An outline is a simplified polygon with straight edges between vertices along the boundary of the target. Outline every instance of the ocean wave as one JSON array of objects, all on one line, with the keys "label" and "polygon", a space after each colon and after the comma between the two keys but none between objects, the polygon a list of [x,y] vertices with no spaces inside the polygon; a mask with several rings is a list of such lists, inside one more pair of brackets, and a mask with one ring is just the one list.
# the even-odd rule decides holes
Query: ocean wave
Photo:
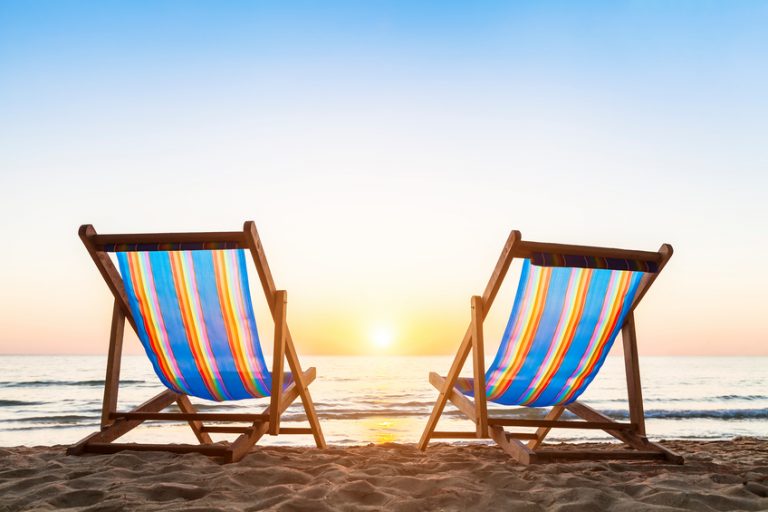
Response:
[{"label": "ocean wave", "polygon": [[[645,403],[664,402],[678,403],[685,402],[713,402],[736,401],[740,400],[745,401],[755,401],[768,400],[768,395],[747,395],[730,394],[725,395],[702,397],[672,397],[668,398],[656,397],[644,397]],[[593,399],[593,402],[606,403],[626,403],[626,397],[611,399]]]},{"label": "ocean wave", "polygon": [[28,406],[41,405],[46,402],[35,401],[31,401],[9,400],[0,400],[0,407],[9,407]]},{"label": "ocean wave", "polygon": [[[82,387],[97,386],[102,387],[104,384],[104,380],[71,381],[53,380],[40,380],[38,381],[10,381],[0,382],[0,387],[5,387],[9,388],[14,387],[44,387],[67,386],[75,386]],[[146,382],[142,380],[124,380],[120,381],[120,385],[127,384],[143,384]]]},{"label": "ocean wave", "polygon": [[68,424],[90,422],[100,419],[95,415],[83,415],[72,414],[68,415],[60,415],[38,416],[4,419],[4,423],[21,423],[52,424]]},{"label": "ocean wave", "polygon": [[[701,410],[687,410],[651,409],[645,411],[645,418],[660,419],[709,419],[730,420],[753,419],[768,419],[768,408],[762,408],[760,409],[723,409]],[[627,419],[629,415],[627,410],[614,410],[612,411],[602,411],[607,415],[616,419]]]}]

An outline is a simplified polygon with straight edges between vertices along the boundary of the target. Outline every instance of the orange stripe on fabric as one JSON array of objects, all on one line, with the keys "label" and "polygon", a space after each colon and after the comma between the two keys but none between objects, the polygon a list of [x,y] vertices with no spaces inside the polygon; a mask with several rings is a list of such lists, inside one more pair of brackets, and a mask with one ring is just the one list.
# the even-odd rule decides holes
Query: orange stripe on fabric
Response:
[{"label": "orange stripe on fabric", "polygon": [[148,337],[151,347],[157,358],[158,363],[163,374],[168,382],[178,384],[178,380],[171,367],[170,362],[160,339],[160,335],[153,319],[146,288],[146,278],[142,267],[138,259],[139,253],[128,253],[127,258],[130,270],[130,277],[134,291],[137,296],[137,303],[140,309],[141,319]]},{"label": "orange stripe on fabric", "polygon": [[540,267],[540,275],[533,304],[531,315],[519,340],[512,364],[507,367],[492,395],[493,398],[503,395],[509,387],[521,368],[530,350],[535,333],[537,330],[542,316],[548,291],[551,274],[551,268],[545,267]]},{"label": "orange stripe on fabric", "polygon": [[588,356],[586,364],[576,377],[571,388],[562,400],[564,402],[569,400],[582,385],[587,376],[591,374],[608,339],[610,334],[615,328],[621,313],[624,300],[628,291],[630,282],[631,272],[622,272],[619,276],[620,280],[616,292],[612,298],[611,310],[607,322],[605,322],[594,348]]},{"label": "orange stripe on fabric", "polygon": [[[260,396],[267,396],[270,392],[270,386],[266,381],[255,353],[254,348],[254,342],[251,331],[248,324],[249,310],[246,306],[245,301],[245,292],[242,288],[239,261],[239,254],[234,251],[224,253],[228,261],[230,271],[229,275],[232,292],[233,304],[238,320],[237,324],[241,330],[242,338],[244,341],[244,347],[247,366],[252,380],[257,387],[257,394]],[[261,385],[261,389],[258,388],[257,379]],[[258,370],[254,374],[254,369]]]},{"label": "orange stripe on fabric", "polygon": [[207,389],[211,395],[219,400],[224,399],[215,383],[214,373],[209,362],[204,350],[200,330],[202,326],[197,325],[192,309],[190,298],[191,291],[188,287],[187,278],[180,252],[169,252],[173,279],[179,306],[186,335],[195,363]]},{"label": "orange stripe on fabric", "polygon": [[226,262],[221,251],[214,251],[213,256],[217,287],[222,313],[230,347],[239,376],[245,388],[254,395],[260,395],[255,386],[254,379],[247,361],[243,352],[242,340],[240,334],[236,321],[231,300],[231,292],[228,280],[228,273],[226,267]]},{"label": "orange stripe on fabric", "polygon": [[525,405],[538,399],[541,394],[547,387],[550,383],[552,378],[560,367],[572,343],[584,310],[588,288],[592,275],[592,269],[587,269],[583,271],[579,271],[579,280],[574,295],[573,303],[568,309],[570,313],[566,326],[560,338],[556,342],[556,351],[546,370],[537,384],[533,385],[534,391],[532,395],[520,404]]}]

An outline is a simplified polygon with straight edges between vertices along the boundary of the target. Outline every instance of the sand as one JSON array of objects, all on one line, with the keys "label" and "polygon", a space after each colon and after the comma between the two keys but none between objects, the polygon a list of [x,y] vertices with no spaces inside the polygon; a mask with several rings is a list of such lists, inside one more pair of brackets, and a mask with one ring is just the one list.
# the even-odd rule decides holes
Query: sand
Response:
[{"label": "sand", "polygon": [[51,509],[69,507],[88,511],[105,510],[382,510],[405,511],[436,510],[550,510],[571,511],[594,510],[768,510],[768,440],[738,438],[731,441],[706,442],[670,441],[665,444],[686,456],[686,465],[674,466],[655,463],[599,462],[522,466],[514,462],[497,447],[490,445],[461,446],[436,443],[424,454],[411,445],[388,444],[319,450],[307,448],[259,447],[237,464],[221,465],[203,456],[129,452],[112,455],[66,456],[63,447],[0,448],[0,510]]}]

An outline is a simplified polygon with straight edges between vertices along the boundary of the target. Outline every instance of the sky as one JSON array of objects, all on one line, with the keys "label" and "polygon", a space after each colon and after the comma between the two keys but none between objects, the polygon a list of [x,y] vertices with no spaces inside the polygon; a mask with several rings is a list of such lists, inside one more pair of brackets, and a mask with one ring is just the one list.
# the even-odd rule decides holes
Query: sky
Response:
[{"label": "sky", "polygon": [[[768,355],[768,330],[764,322],[768,276],[757,261],[768,249],[768,3],[744,1],[530,2],[324,2],[78,1],[0,0],[0,226],[4,240],[0,269],[0,354],[105,354],[111,308],[110,294],[77,237],[78,225],[91,222],[99,232],[239,230],[246,219],[256,220],[278,288],[288,289],[288,321],[301,354],[446,354],[455,352],[470,319],[470,296],[482,293],[510,229],[521,229],[524,239],[653,250],[666,241],[675,247],[674,257],[636,312],[641,355]],[[486,350],[494,352],[513,302],[519,265],[515,264],[486,321]],[[255,297],[260,336],[269,341],[272,330],[262,297]],[[138,341],[128,336],[126,352],[140,353]]]}]

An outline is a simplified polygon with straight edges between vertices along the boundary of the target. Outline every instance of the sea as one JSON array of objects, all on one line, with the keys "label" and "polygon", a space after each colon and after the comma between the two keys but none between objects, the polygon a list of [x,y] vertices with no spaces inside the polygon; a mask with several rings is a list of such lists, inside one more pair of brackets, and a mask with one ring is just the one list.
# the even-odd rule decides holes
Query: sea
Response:
[{"label": "sea", "polygon": [[[445,375],[453,358],[446,356],[302,356],[303,367],[316,366],[318,377],[310,388],[328,444],[343,446],[390,442],[413,443],[419,439],[438,392],[427,382],[430,370]],[[640,362],[648,436],[654,439],[718,440],[744,436],[768,438],[768,357],[642,357]],[[106,358],[101,356],[0,356],[0,446],[68,445],[97,430],[100,416]],[[580,400],[618,420],[628,420],[624,366],[621,357],[609,357],[598,376]],[[163,389],[144,356],[125,356],[122,365],[119,410],[129,410]],[[196,441],[186,423],[150,422],[121,438],[125,441],[176,443]],[[268,399],[218,403],[193,399],[200,411],[261,412]],[[438,426],[439,430],[470,430],[473,425],[449,404]],[[549,439],[587,441],[611,439],[600,431],[554,430]],[[311,435],[285,435],[275,437],[265,436],[261,444],[305,446],[314,444]],[[510,408],[490,404],[491,413],[508,417],[537,418],[546,412],[540,409]],[[292,421],[304,426],[304,412],[298,399],[282,418],[283,426]],[[227,439],[223,434],[213,439]],[[469,363],[465,373],[472,372]]]}]

